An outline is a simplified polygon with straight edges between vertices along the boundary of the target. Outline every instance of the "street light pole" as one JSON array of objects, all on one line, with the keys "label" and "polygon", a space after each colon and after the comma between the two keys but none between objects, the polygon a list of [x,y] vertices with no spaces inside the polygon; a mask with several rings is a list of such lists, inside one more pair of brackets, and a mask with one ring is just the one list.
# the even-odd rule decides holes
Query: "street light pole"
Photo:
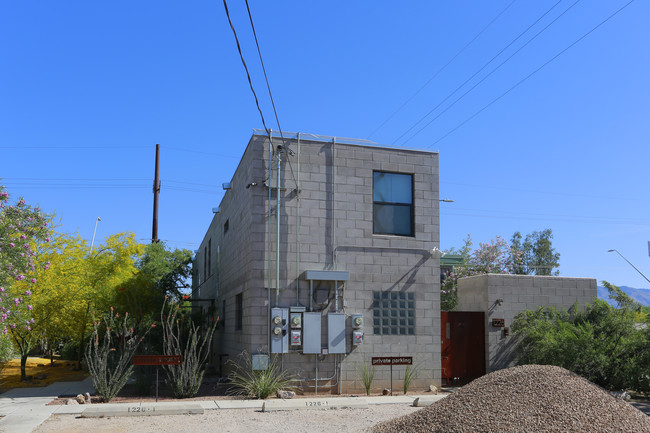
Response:
[{"label": "street light pole", "polygon": [[616,249],[611,249],[607,251],[610,252],[615,252],[618,254],[629,264],[650,283],[650,279],[649,279],[635,266]]},{"label": "street light pole", "polygon": [[91,242],[91,255],[93,251],[95,237],[98,223],[102,219],[99,217],[97,217],[95,225]]}]

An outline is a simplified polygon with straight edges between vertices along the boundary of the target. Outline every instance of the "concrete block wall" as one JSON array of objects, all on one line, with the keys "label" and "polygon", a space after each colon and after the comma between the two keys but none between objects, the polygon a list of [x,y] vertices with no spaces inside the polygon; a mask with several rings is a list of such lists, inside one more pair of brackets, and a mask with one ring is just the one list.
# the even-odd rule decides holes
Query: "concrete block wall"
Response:
[{"label": "concrete block wall", "polygon": [[503,328],[492,327],[492,319],[505,319],[505,327],[510,327],[515,316],[520,312],[550,306],[560,309],[568,309],[576,303],[582,308],[597,296],[597,283],[595,279],[548,276],[511,275],[499,274],[487,274],[460,279],[458,283],[458,311],[481,311],[485,313],[486,321],[486,371],[489,372],[513,365],[517,342],[514,335],[504,336]]},{"label": "concrete block wall", "polygon": [[[284,146],[292,149],[293,155],[282,154],[280,185],[280,209],[276,209],[276,181],[275,160],[268,164],[268,137],[254,134],[233,180],[233,189],[224,196],[216,230],[226,215],[238,215],[237,224],[249,223],[249,235],[236,240],[223,238],[221,267],[232,266],[231,274],[223,274],[218,296],[234,307],[234,297],[240,290],[244,297],[244,329],[238,333],[229,330],[234,324],[234,311],[226,310],[226,328],[221,334],[220,351],[231,356],[243,350],[255,353],[268,348],[268,285],[271,276],[271,305],[285,307],[299,305],[321,311],[324,316],[335,309],[335,305],[323,306],[310,302],[309,283],[303,278],[306,270],[341,270],[350,272],[350,280],[342,283],[339,310],[347,315],[364,314],[365,343],[357,348],[351,345],[351,326],[346,326],[347,353],[343,355],[326,355],[319,360],[319,378],[326,378],[333,374],[336,364],[341,361],[342,391],[361,392],[362,388],[356,371],[358,364],[375,356],[413,356],[420,368],[420,374],[413,386],[423,388],[440,383],[440,345],[433,343],[440,340],[439,260],[430,253],[431,248],[439,247],[438,156],[435,152],[394,149],[330,141],[303,139],[286,140]],[[373,235],[373,202],[372,187],[374,170],[413,174],[415,237]],[[375,291],[415,292],[416,301],[415,335],[373,335],[373,295]],[[283,367],[307,379],[315,377],[316,356],[291,353],[283,356]],[[271,255],[268,261],[268,189],[260,185],[265,178],[272,188],[271,209]],[[383,367],[377,370],[375,388],[389,387],[389,368]],[[276,292],[276,214],[280,217],[279,282]],[[314,282],[320,296],[333,290],[332,283]],[[394,381],[400,380],[404,367],[394,367]],[[340,387],[333,380],[320,383],[323,387],[329,383],[335,393]],[[253,180],[259,185],[237,193]],[[237,259],[226,259],[226,245]],[[246,173],[247,182],[238,181],[239,172]],[[244,209],[251,215],[240,215]]]}]

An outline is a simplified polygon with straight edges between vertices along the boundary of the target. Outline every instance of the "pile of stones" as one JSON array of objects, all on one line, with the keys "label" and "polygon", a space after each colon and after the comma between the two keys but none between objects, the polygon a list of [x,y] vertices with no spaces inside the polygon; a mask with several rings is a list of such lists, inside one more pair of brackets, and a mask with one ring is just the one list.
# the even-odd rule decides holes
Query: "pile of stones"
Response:
[{"label": "pile of stones", "polygon": [[563,368],[553,366],[525,365],[497,371],[479,378],[431,406],[408,415],[378,424],[373,429],[373,433],[396,432],[443,432],[448,433],[481,432],[492,433],[525,432],[530,433],[545,432],[583,432],[598,433],[621,432],[650,432],[650,417],[646,415],[623,400],[616,398],[587,380]]}]

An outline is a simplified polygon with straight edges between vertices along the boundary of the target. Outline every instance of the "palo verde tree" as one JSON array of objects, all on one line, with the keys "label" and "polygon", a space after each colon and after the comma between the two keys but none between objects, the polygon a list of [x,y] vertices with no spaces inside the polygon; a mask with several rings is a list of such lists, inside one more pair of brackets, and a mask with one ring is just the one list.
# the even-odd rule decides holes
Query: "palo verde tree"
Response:
[{"label": "palo verde tree", "polygon": [[22,345],[24,340],[20,336],[31,333],[34,321],[32,317],[31,286],[37,282],[34,274],[38,268],[35,259],[39,255],[38,244],[42,242],[48,242],[51,228],[49,226],[50,216],[41,212],[40,208],[29,206],[22,197],[13,205],[8,205],[9,195],[0,185],[0,321],[3,325],[2,330],[4,334],[10,333],[21,353],[21,380],[25,380],[26,350]]}]

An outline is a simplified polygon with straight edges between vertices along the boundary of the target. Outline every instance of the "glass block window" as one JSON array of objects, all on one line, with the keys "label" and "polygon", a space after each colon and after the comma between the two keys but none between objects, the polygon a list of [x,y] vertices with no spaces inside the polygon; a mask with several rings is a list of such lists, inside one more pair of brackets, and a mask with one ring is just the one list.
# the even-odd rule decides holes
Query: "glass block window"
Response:
[{"label": "glass block window", "polygon": [[415,293],[411,292],[373,292],[373,323],[375,335],[415,335]]},{"label": "glass block window", "polygon": [[411,174],[403,174],[383,172],[373,172],[373,233],[378,234],[388,234],[406,236],[414,236],[413,223],[413,179]]}]

